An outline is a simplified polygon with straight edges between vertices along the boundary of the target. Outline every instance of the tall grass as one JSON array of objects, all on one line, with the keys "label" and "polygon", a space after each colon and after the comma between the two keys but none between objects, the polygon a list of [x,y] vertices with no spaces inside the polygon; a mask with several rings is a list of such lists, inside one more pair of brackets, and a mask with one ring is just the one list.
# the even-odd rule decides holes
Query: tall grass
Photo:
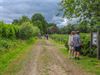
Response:
[{"label": "tall grass", "polygon": [[1,52],[0,50],[0,75],[4,75],[2,74],[7,71],[9,64],[10,64],[15,60],[16,60],[19,55],[24,53],[27,49],[29,47],[36,41],[36,38],[32,38],[26,41],[27,40],[16,40],[14,41],[8,40],[9,43],[7,43],[13,45],[9,47],[11,48],[5,49],[7,48],[3,48]]}]

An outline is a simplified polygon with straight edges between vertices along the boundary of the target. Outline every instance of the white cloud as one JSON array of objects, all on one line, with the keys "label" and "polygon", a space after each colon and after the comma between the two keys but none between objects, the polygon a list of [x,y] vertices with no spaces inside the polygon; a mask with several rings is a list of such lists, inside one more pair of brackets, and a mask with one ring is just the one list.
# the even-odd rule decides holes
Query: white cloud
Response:
[{"label": "white cloud", "polygon": [[55,16],[52,18],[52,22],[56,23],[57,25],[57,26],[61,27],[65,26],[69,24],[77,24],[77,23],[79,20],[79,18],[74,18],[70,19],[59,17]]},{"label": "white cloud", "polygon": [[61,27],[67,25],[68,23],[68,19],[60,17],[55,16],[52,18],[52,22],[56,23],[57,25],[57,26]]}]

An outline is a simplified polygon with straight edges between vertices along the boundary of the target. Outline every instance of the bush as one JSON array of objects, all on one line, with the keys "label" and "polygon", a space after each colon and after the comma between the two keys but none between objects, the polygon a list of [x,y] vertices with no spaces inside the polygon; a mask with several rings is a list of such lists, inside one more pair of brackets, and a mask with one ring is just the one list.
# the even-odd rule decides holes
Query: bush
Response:
[{"label": "bush", "polygon": [[13,25],[7,24],[3,24],[1,25],[0,26],[0,36],[4,38],[8,38],[13,39],[11,38],[16,38],[16,34],[18,31],[18,27]]},{"label": "bush", "polygon": [[89,34],[81,34],[81,36],[83,47],[81,51],[81,54],[85,56],[87,55],[88,56],[92,57],[96,57],[96,51],[97,53],[96,48],[96,46],[92,46],[92,49],[90,49],[90,38]]},{"label": "bush", "polygon": [[24,39],[28,39],[38,34],[39,30],[37,27],[33,27],[33,25],[29,22],[25,22],[27,23],[23,23],[20,28],[19,33],[19,38]]},{"label": "bush", "polygon": [[33,27],[33,36],[37,36],[40,31],[40,29],[38,27],[34,26]]}]

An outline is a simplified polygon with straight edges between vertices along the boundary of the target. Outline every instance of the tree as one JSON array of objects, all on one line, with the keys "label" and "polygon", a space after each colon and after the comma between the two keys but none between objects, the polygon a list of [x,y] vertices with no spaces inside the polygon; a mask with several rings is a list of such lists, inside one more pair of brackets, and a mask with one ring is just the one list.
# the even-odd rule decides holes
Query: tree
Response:
[{"label": "tree", "polygon": [[40,28],[41,32],[41,33],[45,34],[47,31],[47,23],[45,19],[42,14],[38,13],[37,13],[33,15],[31,19],[31,20],[33,24],[34,26],[34,24]]},{"label": "tree", "polygon": [[30,22],[30,20],[27,16],[23,16],[19,19],[14,19],[12,23],[13,24],[17,25],[21,25],[25,22]]},{"label": "tree", "polygon": [[41,33],[43,33],[43,29],[42,22],[40,21],[34,21],[34,26],[36,26],[40,29]]},{"label": "tree", "polygon": [[32,37],[37,35],[40,31],[38,27],[34,26],[29,22],[24,22],[20,27],[19,32],[19,36],[18,37],[22,39],[28,39]]},{"label": "tree", "polygon": [[91,26],[91,27],[99,23],[100,25],[99,19],[100,21],[100,16],[99,18],[100,14],[98,10],[100,10],[100,3],[99,5],[100,1],[100,0],[62,0],[61,3],[62,8],[64,12],[64,16],[68,17],[66,18],[80,17],[80,21],[82,22],[83,21],[87,21],[87,24],[88,22]]},{"label": "tree", "polygon": [[19,20],[18,19],[14,19],[12,23],[12,24],[17,25],[19,24]]},{"label": "tree", "polygon": [[90,27],[88,26],[86,22],[81,22],[80,24],[76,26],[76,30],[79,30],[81,32],[86,33],[90,31]]},{"label": "tree", "polygon": [[65,34],[67,33],[68,34],[72,31],[76,30],[75,29],[75,25],[68,24],[70,25],[64,26],[64,27],[60,29],[60,33]]},{"label": "tree", "polygon": [[21,24],[25,22],[30,22],[30,19],[26,16],[22,16],[19,20],[20,24]]},{"label": "tree", "polygon": [[51,23],[49,23],[48,26],[48,33],[58,33],[59,32],[59,28],[55,25],[57,24]]}]

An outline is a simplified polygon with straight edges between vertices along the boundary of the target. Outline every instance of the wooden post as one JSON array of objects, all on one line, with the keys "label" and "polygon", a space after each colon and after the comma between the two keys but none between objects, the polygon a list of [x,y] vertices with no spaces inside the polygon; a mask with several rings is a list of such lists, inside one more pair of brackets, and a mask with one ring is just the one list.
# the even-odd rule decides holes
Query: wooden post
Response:
[{"label": "wooden post", "polygon": [[92,44],[93,36],[93,32],[91,30],[91,35],[90,46],[91,52],[92,50]]},{"label": "wooden post", "polygon": [[97,37],[97,57],[100,61],[100,30],[98,28]]}]

